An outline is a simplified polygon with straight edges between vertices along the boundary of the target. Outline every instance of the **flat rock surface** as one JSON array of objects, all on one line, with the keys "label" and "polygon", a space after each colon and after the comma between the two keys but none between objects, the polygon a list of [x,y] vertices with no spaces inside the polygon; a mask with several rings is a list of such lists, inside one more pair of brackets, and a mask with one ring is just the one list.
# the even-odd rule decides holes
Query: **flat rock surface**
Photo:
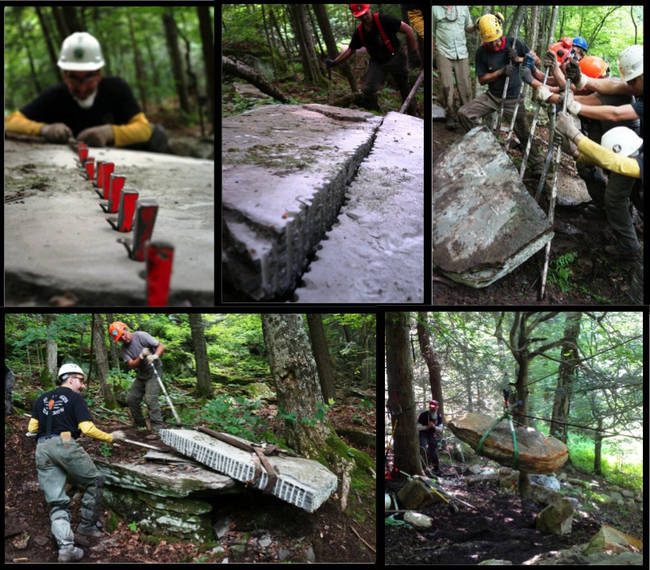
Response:
[{"label": "flat rock surface", "polygon": [[274,299],[291,292],[308,262],[308,258],[336,217],[344,198],[346,185],[352,178],[359,164],[369,151],[381,119],[369,113],[319,105],[268,105],[222,120],[222,189],[224,234],[222,247],[223,275],[233,289],[253,299]]},{"label": "flat rock surface", "polygon": [[[532,427],[516,426],[515,429],[519,451],[519,469],[535,473],[553,473],[562,467],[568,458],[568,450],[566,445],[554,437],[546,436]],[[447,425],[455,435],[476,449],[481,438],[490,428],[496,419],[488,415],[473,413],[467,413],[453,418]],[[513,442],[508,421],[503,419],[492,431],[482,446],[481,454],[507,466],[512,466],[514,453]]]},{"label": "flat rock surface", "polygon": [[[98,206],[99,198],[91,184],[76,165],[75,154],[66,146],[5,140],[5,169],[4,250],[7,305],[29,303],[25,296],[31,293],[40,298],[69,291],[78,296],[80,305],[96,305],[145,304],[145,282],[137,274],[145,268],[145,264],[130,260],[124,247],[115,241],[120,237],[132,238],[132,233],[122,234],[113,230],[105,220],[106,215]],[[155,199],[160,205],[152,239],[166,241],[176,246],[170,292],[170,305],[181,304],[189,300],[194,305],[212,305],[214,301],[214,166],[213,161],[114,148],[92,149],[89,153],[98,160],[110,160],[116,164],[115,173],[126,175],[126,187],[140,191],[140,198]]]},{"label": "flat rock surface", "polygon": [[322,302],[365,303],[424,303],[424,164],[423,157],[424,127],[421,119],[393,112],[387,114],[377,133],[371,152],[361,164],[354,180],[350,185],[338,218],[317,251],[316,257],[302,278],[304,285],[296,289],[297,302],[314,303]]},{"label": "flat rock surface", "polygon": [[487,127],[477,127],[468,132],[461,141],[447,149],[436,161],[433,168],[433,262],[444,274],[452,279],[473,287],[485,287],[509,273],[543,247],[553,236],[552,228],[543,212],[520,181],[517,170]]}]

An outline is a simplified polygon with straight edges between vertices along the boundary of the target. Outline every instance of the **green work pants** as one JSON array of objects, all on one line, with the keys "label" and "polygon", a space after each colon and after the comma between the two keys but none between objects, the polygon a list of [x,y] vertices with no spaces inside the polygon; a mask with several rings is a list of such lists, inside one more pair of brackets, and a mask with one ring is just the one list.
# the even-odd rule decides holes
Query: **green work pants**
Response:
[{"label": "green work pants", "polygon": [[[138,370],[136,378],[128,392],[127,398],[127,402],[136,426],[142,427],[147,426],[141,408],[141,403],[143,399],[148,406],[152,432],[156,432],[163,428],[163,422],[158,398],[160,391],[159,383],[154,374],[151,366],[145,362]],[[154,364],[162,380],[162,366],[159,360],[156,360]]]},{"label": "green work pants", "polygon": [[638,250],[640,246],[632,220],[630,212],[630,199],[636,180],[612,172],[609,175],[604,200],[606,214],[609,224],[613,230],[621,248],[630,251],[634,251]]},{"label": "green work pants", "polygon": [[90,526],[95,524],[99,518],[101,507],[101,488],[102,478],[90,457],[80,445],[72,439],[64,443],[59,435],[37,444],[35,455],[39,484],[45,495],[45,499],[50,509],[51,530],[57,542],[59,549],[74,546],[74,535],[71,528],[68,506],[71,500],[65,492],[65,485],[68,478],[77,486],[85,490],[82,500],[81,514],[82,524]]}]

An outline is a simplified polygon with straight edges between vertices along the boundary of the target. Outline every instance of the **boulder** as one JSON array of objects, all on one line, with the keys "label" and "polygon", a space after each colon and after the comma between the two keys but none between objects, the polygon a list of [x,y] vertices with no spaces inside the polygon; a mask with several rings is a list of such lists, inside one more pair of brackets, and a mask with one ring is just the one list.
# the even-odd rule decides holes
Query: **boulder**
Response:
[{"label": "boulder", "polygon": [[486,287],[509,273],[546,245],[553,237],[552,227],[546,215],[525,188],[512,162],[492,133],[485,127],[476,127],[468,132],[459,142],[451,146],[436,160],[433,170],[433,264],[448,278],[475,288]]},{"label": "boulder", "polygon": [[[515,430],[519,451],[519,459],[518,468],[525,471],[548,474],[556,472],[568,460],[568,449],[566,445],[554,437],[546,436],[534,428],[525,426],[517,426]],[[475,450],[481,438],[493,424],[495,418],[483,414],[467,413],[454,418],[447,424],[457,437],[469,444]],[[508,466],[512,465],[514,452],[511,432],[507,421],[501,421],[492,431],[484,443],[481,454],[502,464]]]},{"label": "boulder", "polygon": [[431,528],[433,522],[432,518],[423,514],[413,511],[407,511],[404,515],[404,521],[410,524],[415,527],[420,528]]},{"label": "boulder", "polygon": [[618,553],[631,550],[639,550],[643,548],[643,542],[637,538],[622,532],[610,526],[603,525],[597,534],[592,538],[584,552],[587,555],[598,552],[611,551]]},{"label": "boulder", "polygon": [[571,534],[572,521],[572,517],[574,510],[573,504],[569,499],[561,498],[544,508],[538,515],[536,521],[536,528],[543,532],[559,535]]},{"label": "boulder", "polygon": [[443,500],[431,490],[424,482],[417,479],[410,479],[397,493],[400,505],[407,509],[418,508],[432,504]]}]

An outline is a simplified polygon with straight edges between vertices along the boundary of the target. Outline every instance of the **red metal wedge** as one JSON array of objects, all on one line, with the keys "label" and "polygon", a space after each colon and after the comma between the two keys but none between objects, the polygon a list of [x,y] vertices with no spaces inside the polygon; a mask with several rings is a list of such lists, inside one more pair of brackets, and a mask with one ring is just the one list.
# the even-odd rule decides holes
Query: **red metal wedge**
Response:
[{"label": "red metal wedge", "polygon": [[174,246],[165,242],[149,242],[146,246],[147,280],[146,286],[147,302],[147,306],[167,306],[169,297],[169,288],[173,263],[174,251]]}]

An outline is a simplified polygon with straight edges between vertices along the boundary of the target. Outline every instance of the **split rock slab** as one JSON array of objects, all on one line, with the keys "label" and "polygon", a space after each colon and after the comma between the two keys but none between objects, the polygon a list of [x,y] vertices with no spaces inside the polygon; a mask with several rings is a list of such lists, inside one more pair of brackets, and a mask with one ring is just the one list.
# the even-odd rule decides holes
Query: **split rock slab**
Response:
[{"label": "split rock slab", "polygon": [[363,161],[346,194],[346,201],[342,207],[338,219],[319,246],[314,260],[302,277],[303,285],[295,290],[298,303],[424,303],[424,128],[422,119],[390,111],[379,128],[371,152]]},{"label": "split rock slab", "polygon": [[[272,495],[312,513],[321,506],[337,488],[338,481],[336,475],[318,462],[300,457],[289,457],[282,454],[267,456],[268,461],[279,475],[271,491]],[[241,482],[252,482],[255,476],[256,466],[253,454],[203,433],[191,430],[177,429],[165,429],[160,431],[160,437],[165,444],[215,470]],[[257,489],[264,489],[268,481],[268,475],[264,469],[255,485]],[[247,444],[252,443],[241,438],[235,438]]]},{"label": "split rock slab", "polygon": [[492,133],[484,125],[471,130],[458,142],[442,154],[433,166],[433,263],[445,275],[453,280],[475,288],[486,287],[509,273],[545,246],[553,237],[552,226],[544,213],[520,181],[517,170]]},{"label": "split rock slab", "polygon": [[347,188],[361,162],[369,152],[382,119],[369,113],[323,105],[265,105],[222,121],[222,208],[223,212],[222,267],[225,281],[236,291],[255,300],[276,299],[293,291],[316,246],[336,219]]},{"label": "split rock slab", "polygon": [[[12,198],[4,207],[4,255],[7,298],[28,290],[43,291],[47,296],[71,291],[79,297],[81,305],[145,305],[145,282],[139,275],[146,265],[128,258],[126,248],[115,241],[122,236],[132,240],[132,232],[124,234],[114,231],[105,220],[106,215],[98,206],[99,199],[92,184],[81,173],[72,150],[62,145],[5,140],[5,199]],[[90,155],[99,160],[110,160],[116,164],[115,172],[126,176],[126,188],[138,190],[140,198],[157,200],[159,209],[153,234],[153,240],[168,241],[176,247],[170,287],[170,306],[190,300],[193,305],[213,305],[214,299],[214,161],[116,148],[90,148]]]}]

